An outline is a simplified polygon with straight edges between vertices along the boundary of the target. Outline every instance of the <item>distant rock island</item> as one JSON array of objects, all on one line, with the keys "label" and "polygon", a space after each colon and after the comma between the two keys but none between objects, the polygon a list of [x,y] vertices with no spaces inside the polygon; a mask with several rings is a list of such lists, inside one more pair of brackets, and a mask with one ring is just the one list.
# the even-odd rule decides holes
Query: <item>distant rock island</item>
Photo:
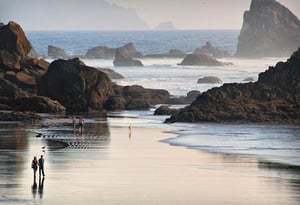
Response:
[{"label": "distant rock island", "polygon": [[285,62],[278,62],[275,67],[270,67],[267,71],[260,73],[258,81],[239,84],[235,83],[225,84],[220,87],[213,88],[199,95],[196,100],[186,107],[181,109],[165,121],[168,122],[262,122],[285,123],[300,123],[300,48]]},{"label": "distant rock island", "polygon": [[274,0],[252,0],[250,10],[244,12],[244,21],[238,40],[238,44],[236,53],[236,57],[251,58],[288,56],[300,46],[300,20],[288,9],[276,1]]},{"label": "distant rock island", "polygon": [[171,21],[167,21],[169,22],[164,22],[160,23],[157,27],[154,28],[154,30],[174,30],[176,29],[174,25]]}]

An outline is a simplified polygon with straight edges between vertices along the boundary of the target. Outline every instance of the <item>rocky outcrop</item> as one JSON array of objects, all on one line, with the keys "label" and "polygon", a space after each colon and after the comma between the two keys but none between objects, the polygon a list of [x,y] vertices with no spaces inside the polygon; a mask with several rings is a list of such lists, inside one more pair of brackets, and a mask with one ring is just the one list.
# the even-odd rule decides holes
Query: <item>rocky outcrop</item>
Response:
[{"label": "rocky outcrop", "polygon": [[133,60],[135,59],[131,58],[127,50],[128,49],[120,48],[118,49],[117,49],[115,58],[113,62],[114,66],[120,66],[118,67],[129,66],[135,66],[139,67],[143,66],[142,62],[138,60]]},{"label": "rocky outcrop", "polygon": [[31,122],[35,122],[43,120],[41,119],[43,118],[39,115],[33,112],[18,112],[12,111],[14,112],[0,112],[0,121],[16,121]]},{"label": "rocky outcrop", "polygon": [[250,10],[245,12],[243,25],[239,36],[236,54],[237,57],[249,58],[268,57],[287,56],[295,50],[297,49],[300,44],[300,21],[294,14],[281,4],[274,0],[252,0]]},{"label": "rocky outcrop", "polygon": [[56,113],[63,112],[67,109],[63,106],[57,101],[51,99],[47,97],[35,96],[31,96],[29,97],[22,97],[14,98],[4,97],[0,97],[0,102],[7,106],[5,110],[24,111],[29,111],[41,113]]},{"label": "rocky outcrop", "polygon": [[154,115],[172,115],[177,114],[178,110],[177,109],[173,109],[168,106],[162,105],[164,106],[161,106],[155,110]]},{"label": "rocky outcrop", "polygon": [[205,77],[198,79],[197,83],[200,84],[221,84],[223,83],[222,80],[217,77],[212,76],[209,76]]},{"label": "rocky outcrop", "polygon": [[52,45],[48,45],[48,57],[55,59],[69,59],[70,57],[71,56],[67,54],[63,49]]},{"label": "rocky outcrop", "polygon": [[3,67],[10,69],[16,70],[20,70],[21,66],[21,62],[29,59],[28,55],[32,48],[31,44],[30,43],[26,37],[24,32],[20,26],[16,23],[11,21],[7,25],[0,27],[0,66]]},{"label": "rocky outcrop", "polygon": [[111,48],[104,46],[99,46],[92,48],[88,50],[85,56],[85,58],[92,59],[111,59],[115,57],[116,50],[115,48]]},{"label": "rocky outcrop", "polygon": [[222,58],[231,57],[230,53],[228,51],[224,51],[213,46],[212,46],[211,42],[206,42],[206,45],[201,47],[201,48],[196,49],[194,52],[195,53],[203,54],[209,56],[213,57],[214,58]]},{"label": "rocky outcrop", "polygon": [[112,48],[104,46],[99,46],[92,48],[88,50],[85,56],[85,58],[92,59],[113,59],[116,55],[116,51],[121,48],[127,51],[128,55],[133,58],[140,58],[144,56],[140,53],[142,52],[138,52],[134,46],[133,43],[128,43],[123,46],[118,48]]},{"label": "rocky outcrop", "polygon": [[177,65],[179,65],[188,66],[186,65],[193,66],[197,65],[200,66],[222,66],[225,64],[215,59],[211,58],[206,55],[199,53],[192,53],[194,54],[190,54],[185,57],[182,62]]},{"label": "rocky outcrop", "polygon": [[58,101],[67,108],[68,111],[87,111],[90,109],[100,110],[103,109],[103,105],[110,95],[114,95],[112,87],[112,83],[106,74],[94,68],[87,66],[77,58],[68,60],[64,60],[60,59],[55,61],[50,64],[48,71],[43,77],[39,84],[38,94],[43,96],[47,96]]},{"label": "rocky outcrop", "polygon": [[154,54],[150,54],[143,56],[146,58],[184,58],[186,55],[187,54],[182,51],[177,49],[170,49],[168,53]]},{"label": "rocky outcrop", "polygon": [[285,62],[278,62],[275,67],[271,67],[263,73],[259,74],[259,78],[257,82],[253,83],[235,84],[224,84],[223,86],[209,90],[199,95],[195,101],[191,105],[179,110],[178,114],[173,115],[165,121],[170,122],[269,122],[292,123],[300,123],[300,48]]}]

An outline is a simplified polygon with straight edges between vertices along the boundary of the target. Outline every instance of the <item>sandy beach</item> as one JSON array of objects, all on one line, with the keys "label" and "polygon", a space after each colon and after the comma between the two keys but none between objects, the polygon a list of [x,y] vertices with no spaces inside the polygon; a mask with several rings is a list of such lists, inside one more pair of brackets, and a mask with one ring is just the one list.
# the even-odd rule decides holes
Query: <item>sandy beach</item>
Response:
[{"label": "sandy beach", "polygon": [[[129,137],[128,127],[116,126],[109,127],[109,135],[107,140],[96,149],[70,149],[38,151],[45,143],[45,139],[35,138],[34,132],[22,133],[28,135],[27,147],[22,151],[10,151],[16,160],[12,173],[3,176],[4,162],[1,163],[1,189],[0,204],[90,204],[140,204],[226,204],[230,205],[239,204],[273,204],[299,204],[299,181],[285,180],[283,170],[277,169],[273,170],[260,168],[260,164],[255,158],[230,155],[215,154],[168,145],[159,141],[176,135],[159,128],[136,127],[133,125],[132,133]],[[36,178],[36,187],[34,186],[33,176],[30,164],[33,155],[38,155],[40,151],[45,157],[45,176],[44,180]],[[84,136],[78,136],[79,140],[90,135],[86,129]]]}]

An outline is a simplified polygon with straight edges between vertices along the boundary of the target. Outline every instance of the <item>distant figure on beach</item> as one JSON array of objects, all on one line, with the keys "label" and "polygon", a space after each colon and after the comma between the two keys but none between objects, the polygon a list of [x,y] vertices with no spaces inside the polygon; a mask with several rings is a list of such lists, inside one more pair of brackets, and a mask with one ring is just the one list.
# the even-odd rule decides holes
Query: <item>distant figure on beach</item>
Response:
[{"label": "distant figure on beach", "polygon": [[80,115],[79,120],[79,130],[81,135],[82,135],[83,129],[83,123],[84,121],[82,117]]},{"label": "distant figure on beach", "polygon": [[34,179],[36,176],[36,172],[38,168],[38,162],[36,157],[35,155],[33,161],[32,159],[31,168],[33,169],[34,175]]},{"label": "distant figure on beach", "polygon": [[44,159],[42,154],[38,161],[39,169],[39,176],[40,178],[42,173],[44,178],[45,175],[44,172]]},{"label": "distant figure on beach", "polygon": [[131,138],[132,134],[132,125],[130,124],[128,128],[129,134],[129,138]]}]

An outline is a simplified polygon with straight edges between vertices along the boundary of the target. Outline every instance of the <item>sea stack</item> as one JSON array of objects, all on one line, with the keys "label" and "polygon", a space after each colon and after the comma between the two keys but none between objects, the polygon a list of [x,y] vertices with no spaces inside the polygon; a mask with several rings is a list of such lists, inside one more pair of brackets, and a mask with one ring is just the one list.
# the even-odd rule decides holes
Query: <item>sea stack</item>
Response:
[{"label": "sea stack", "polygon": [[285,57],[290,55],[300,44],[300,21],[290,10],[274,0],[252,0],[249,12],[245,10],[243,25],[239,36],[236,57],[249,58],[272,57]]}]

